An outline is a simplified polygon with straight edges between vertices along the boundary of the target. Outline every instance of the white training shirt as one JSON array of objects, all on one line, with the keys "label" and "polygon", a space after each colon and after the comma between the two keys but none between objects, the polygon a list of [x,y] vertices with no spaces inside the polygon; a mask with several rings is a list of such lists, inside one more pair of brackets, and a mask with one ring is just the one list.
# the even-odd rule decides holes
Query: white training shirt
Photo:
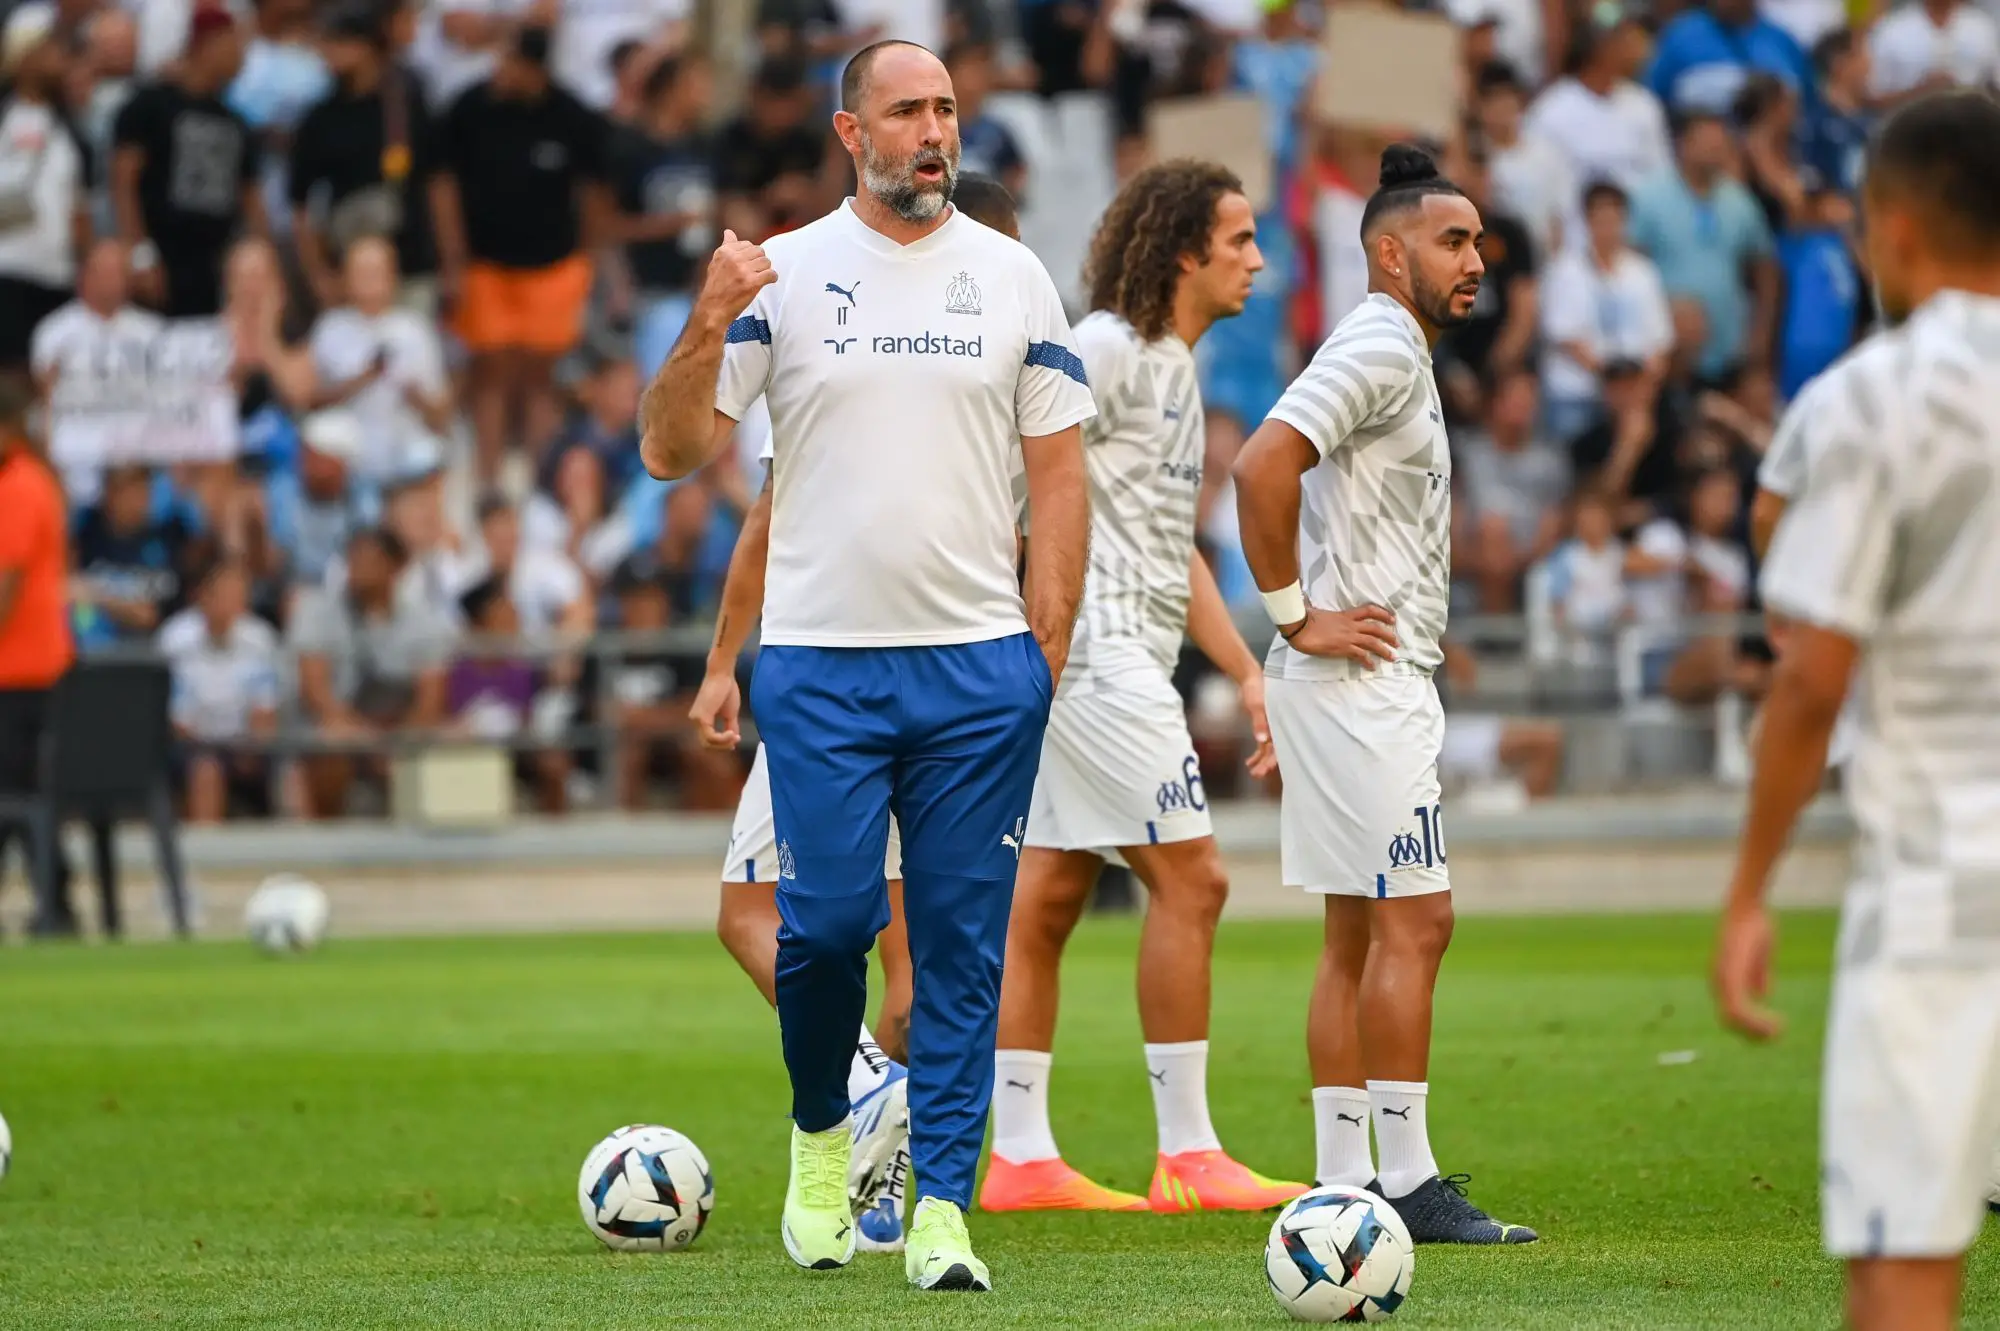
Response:
[{"label": "white training shirt", "polygon": [[[1394,612],[1399,659],[1430,669],[1440,664],[1449,602],[1451,459],[1428,344],[1415,318],[1389,295],[1375,292],[1341,322],[1269,414],[1301,432],[1321,454],[1321,462],[1304,476],[1299,554],[1307,600],[1332,611],[1377,604]],[[1273,639],[1266,672],[1282,679],[1352,678],[1356,663],[1308,656],[1293,650],[1280,637]]]},{"label": "white training shirt", "polygon": [[1084,695],[1133,672],[1171,676],[1185,632],[1205,443],[1204,419],[1191,347],[1173,332],[1147,343],[1123,317],[1104,310],[1088,315],[1074,329],[1075,346],[1085,365],[1099,411],[1083,436],[1092,515],[1086,588],[1060,693]]},{"label": "white training shirt", "polygon": [[1018,634],[1028,627],[1017,581],[1013,478],[1022,465],[1021,438],[1053,435],[1096,414],[1055,286],[1035,256],[1021,244],[956,212],[923,239],[902,246],[863,224],[848,202],[824,218],[765,243],[777,276],[731,326],[717,390],[717,410],[740,422],[760,393],[768,398],[774,446],[774,485],[763,638],[768,646],[878,647],[962,644]]},{"label": "white training shirt", "polygon": [[1946,291],[1924,304],[1902,327],[1875,335],[1827,372],[1825,389],[1807,395],[1805,482],[1780,521],[1762,576],[1763,599],[1772,610],[1852,638],[1862,647],[1853,686],[1859,701],[1858,736],[1849,775],[1849,800],[1859,831],[1844,963],[1871,952],[1905,960],[1959,954],[2000,961],[2000,598],[1992,590],[2000,584],[2000,426],[1989,406],[2000,393],[2000,300]]}]

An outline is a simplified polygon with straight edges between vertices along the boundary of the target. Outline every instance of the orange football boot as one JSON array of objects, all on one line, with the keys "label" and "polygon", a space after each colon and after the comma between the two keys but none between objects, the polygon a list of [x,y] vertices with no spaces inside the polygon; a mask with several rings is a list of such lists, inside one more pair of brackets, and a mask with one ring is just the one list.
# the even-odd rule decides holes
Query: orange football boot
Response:
[{"label": "orange football boot", "polygon": [[992,1155],[979,1194],[979,1208],[991,1212],[1054,1210],[1141,1212],[1151,1209],[1146,1198],[1094,1183],[1057,1157],[1018,1164]]},{"label": "orange football boot", "polygon": [[1308,1184],[1272,1180],[1252,1171],[1218,1149],[1159,1156],[1150,1189],[1149,1206],[1155,1213],[1183,1213],[1207,1210],[1246,1211],[1275,1210],[1310,1189]]}]

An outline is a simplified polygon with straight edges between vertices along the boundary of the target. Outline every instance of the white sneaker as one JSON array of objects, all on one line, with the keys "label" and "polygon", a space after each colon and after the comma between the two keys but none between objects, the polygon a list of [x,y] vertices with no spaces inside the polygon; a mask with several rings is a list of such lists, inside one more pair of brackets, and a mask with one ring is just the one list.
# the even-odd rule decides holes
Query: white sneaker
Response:
[{"label": "white sneaker", "polygon": [[903,1217],[910,1156],[906,1145],[893,1158],[888,1182],[875,1206],[859,1214],[857,1222],[857,1249],[862,1252],[901,1253],[906,1248]]}]

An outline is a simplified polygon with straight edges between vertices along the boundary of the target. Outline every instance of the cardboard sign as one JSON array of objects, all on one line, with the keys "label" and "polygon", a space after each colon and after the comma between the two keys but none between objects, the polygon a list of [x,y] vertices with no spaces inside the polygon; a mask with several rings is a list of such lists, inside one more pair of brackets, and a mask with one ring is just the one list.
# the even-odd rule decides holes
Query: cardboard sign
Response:
[{"label": "cardboard sign", "polygon": [[1317,86],[1315,111],[1323,121],[1444,140],[1453,133],[1459,112],[1460,33],[1444,15],[1408,13],[1367,0],[1343,0],[1329,8],[1322,40],[1322,72]]},{"label": "cardboard sign", "polygon": [[100,341],[84,354],[63,358],[50,400],[50,460],[67,475],[125,463],[161,465],[234,459],[240,448],[237,393],[231,375],[235,349],[229,329],[217,318],[167,321]]},{"label": "cardboard sign", "polygon": [[1211,161],[1229,168],[1243,182],[1245,195],[1255,212],[1263,213],[1274,200],[1273,155],[1267,140],[1264,108],[1256,95],[1235,93],[1193,98],[1171,99],[1157,103],[1149,112],[1149,140],[1153,161],[1184,157]]}]

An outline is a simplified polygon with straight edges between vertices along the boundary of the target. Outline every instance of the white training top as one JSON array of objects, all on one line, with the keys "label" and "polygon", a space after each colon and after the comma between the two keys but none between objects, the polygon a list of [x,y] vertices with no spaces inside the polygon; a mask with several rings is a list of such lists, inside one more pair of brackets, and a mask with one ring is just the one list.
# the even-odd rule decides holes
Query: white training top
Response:
[{"label": "white training top", "polygon": [[1054,434],[1095,415],[1091,397],[1053,281],[1026,247],[956,212],[925,238],[902,246],[868,227],[845,204],[829,215],[764,245],[778,276],[731,326],[717,390],[717,410],[740,421],[760,393],[769,401],[774,449],[773,504],[763,635],[765,645],[882,647],[976,643],[1027,630],[1017,579],[1013,479],[1022,466],[1021,438]]},{"label": "white training top", "polygon": [[1985,961],[2000,960],[2000,599],[1992,591],[2000,582],[2000,428],[1989,408],[2000,392],[2000,300],[1946,291],[1925,304],[1902,327],[1873,336],[1827,371],[1823,387],[1801,397],[1807,459],[1802,485],[1780,522],[1762,576],[1763,599],[1773,610],[1855,639],[1862,649],[1853,686],[1859,698],[1858,736],[1849,775],[1849,799],[1858,827],[1855,879],[1842,961],[1883,953],[1900,959],[1973,952]]},{"label": "white training top", "polygon": [[[1371,293],[1363,304],[1342,320],[1269,414],[1301,432],[1321,454],[1321,463],[1304,476],[1299,553],[1306,597],[1315,606],[1339,611],[1374,603],[1394,612],[1399,659],[1430,669],[1439,665],[1449,602],[1451,460],[1428,344],[1414,317],[1386,293]],[[1357,663],[1305,656],[1274,637],[1265,668],[1277,678],[1353,678]]]},{"label": "white training top", "polygon": [[1078,323],[1073,334],[1099,408],[1084,434],[1091,509],[1091,535],[1085,592],[1060,693],[1081,695],[1133,671],[1171,675],[1184,637],[1205,445],[1204,419],[1191,347],[1172,332],[1148,343],[1121,316],[1100,310]]}]

